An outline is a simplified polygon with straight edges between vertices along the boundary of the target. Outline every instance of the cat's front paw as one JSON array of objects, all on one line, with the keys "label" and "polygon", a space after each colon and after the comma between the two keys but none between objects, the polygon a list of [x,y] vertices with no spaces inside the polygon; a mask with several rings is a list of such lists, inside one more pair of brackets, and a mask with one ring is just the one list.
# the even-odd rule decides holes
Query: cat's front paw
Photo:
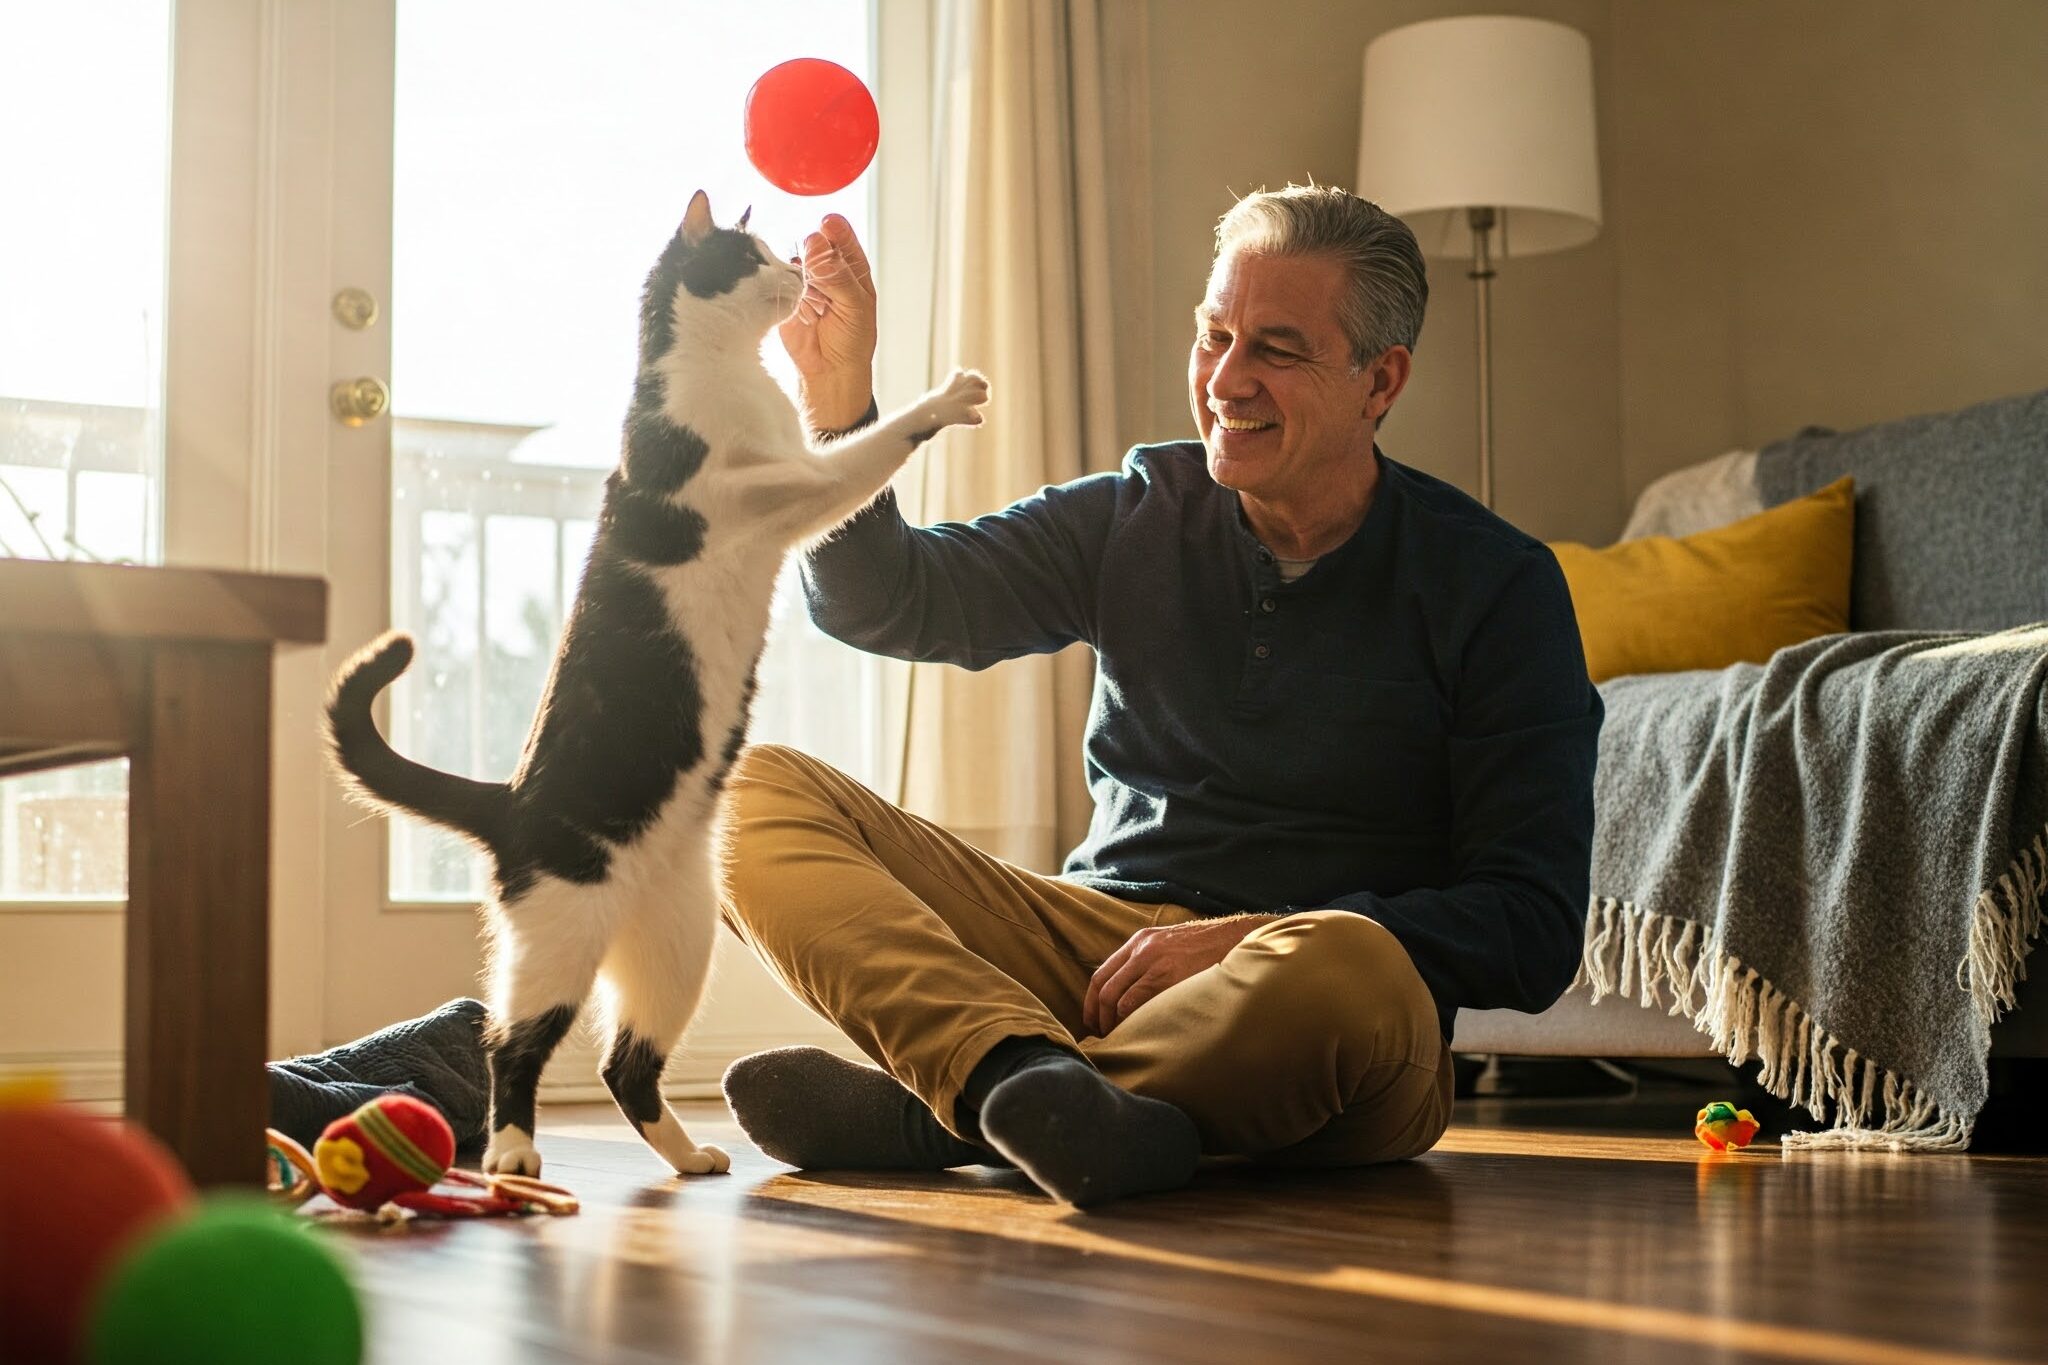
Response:
[{"label": "cat's front paw", "polygon": [[983,421],[981,410],[988,400],[990,391],[987,379],[977,371],[955,370],[944,385],[930,392],[919,406],[921,415],[927,416],[933,429],[949,426],[978,426]]},{"label": "cat's front paw", "polygon": [[690,1175],[724,1173],[730,1170],[730,1157],[720,1148],[708,1144],[696,1147],[693,1151],[666,1156],[669,1162],[679,1174]]},{"label": "cat's front paw", "polygon": [[507,1128],[494,1135],[487,1147],[481,1162],[482,1170],[489,1175],[507,1174],[537,1177],[541,1170],[541,1158],[530,1137],[517,1128]]}]

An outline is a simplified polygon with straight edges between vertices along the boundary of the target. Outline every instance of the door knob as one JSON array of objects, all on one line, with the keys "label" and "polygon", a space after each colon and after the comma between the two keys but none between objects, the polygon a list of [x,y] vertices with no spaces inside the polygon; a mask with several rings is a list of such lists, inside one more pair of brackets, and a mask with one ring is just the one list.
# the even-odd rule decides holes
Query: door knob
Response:
[{"label": "door knob", "polygon": [[375,377],[365,377],[335,382],[331,390],[331,407],[337,417],[345,426],[358,427],[383,414],[389,408],[390,394],[386,385]]},{"label": "door knob", "polygon": [[335,293],[330,305],[336,319],[351,330],[361,331],[374,324],[379,314],[378,304],[374,296],[367,291],[351,285]]}]

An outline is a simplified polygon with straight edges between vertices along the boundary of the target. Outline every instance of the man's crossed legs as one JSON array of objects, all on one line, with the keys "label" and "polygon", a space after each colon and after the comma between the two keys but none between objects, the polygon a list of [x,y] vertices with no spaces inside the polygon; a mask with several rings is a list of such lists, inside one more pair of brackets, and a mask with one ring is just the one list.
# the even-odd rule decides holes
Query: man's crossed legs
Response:
[{"label": "man's crossed legs", "polygon": [[1159,993],[1102,1037],[1081,1038],[1083,1002],[1093,970],[1139,929],[1197,918],[1182,907],[1131,902],[1004,863],[892,805],[832,767],[790,748],[752,746],[734,771],[725,919],[787,987],[843,1032],[884,1070],[878,1073],[814,1049],[784,1049],[741,1060],[727,1074],[726,1093],[741,1126],[769,1156],[808,1168],[936,1169],[1010,1159],[1052,1195],[1081,1206],[1185,1183],[1201,1152],[1303,1166],[1352,1166],[1412,1157],[1433,1146],[1450,1120],[1452,1067],[1428,990],[1394,937],[1372,920],[1346,911],[1311,911],[1273,920],[1250,933],[1217,965]]}]

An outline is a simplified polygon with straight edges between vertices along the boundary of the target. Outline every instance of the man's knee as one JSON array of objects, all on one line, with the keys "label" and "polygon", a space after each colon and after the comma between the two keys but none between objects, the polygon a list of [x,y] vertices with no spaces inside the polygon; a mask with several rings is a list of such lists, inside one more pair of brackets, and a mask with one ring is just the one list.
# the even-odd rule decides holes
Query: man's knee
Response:
[{"label": "man's knee", "polygon": [[731,781],[736,784],[767,780],[780,782],[803,781],[809,777],[807,757],[794,747],[773,743],[756,743],[746,745],[738,756],[731,773]]},{"label": "man's knee", "polygon": [[1255,969],[1261,1012],[1282,1012],[1309,1030],[1345,1033],[1357,1028],[1378,1033],[1393,1025],[1428,1025],[1426,1036],[1418,1030],[1416,1044],[1433,1043],[1438,1032],[1433,999],[1399,940],[1384,926],[1366,916],[1343,910],[1319,910],[1293,914],[1261,928],[1244,941],[1259,946]]},{"label": "man's knee", "polygon": [[833,768],[795,748],[778,744],[751,744],[742,749],[728,777],[730,835],[738,852],[746,853],[748,844],[762,837],[771,838],[779,817],[809,818],[816,812],[837,808],[832,780],[838,776]]},{"label": "man's knee", "polygon": [[1223,1009],[1204,1021],[1209,1029],[1205,1045],[1162,1067],[1138,1090],[1179,1104],[1197,1118],[1208,1151],[1265,1155],[1288,1151],[1287,1160],[1319,1165],[1352,1165],[1407,1155],[1434,1140],[1436,1073],[1444,1051],[1433,1000],[1399,941],[1382,924],[1350,912],[1331,910],[1290,915],[1261,925],[1227,955],[1207,989],[1187,982],[1192,994]]},{"label": "man's knee", "polygon": [[1294,913],[1260,927],[1245,942],[1259,942],[1270,951],[1269,974],[1297,988],[1338,990],[1349,996],[1364,984],[1385,984],[1385,979],[1414,975],[1413,965],[1396,937],[1382,925],[1367,916],[1343,910],[1329,909]]}]

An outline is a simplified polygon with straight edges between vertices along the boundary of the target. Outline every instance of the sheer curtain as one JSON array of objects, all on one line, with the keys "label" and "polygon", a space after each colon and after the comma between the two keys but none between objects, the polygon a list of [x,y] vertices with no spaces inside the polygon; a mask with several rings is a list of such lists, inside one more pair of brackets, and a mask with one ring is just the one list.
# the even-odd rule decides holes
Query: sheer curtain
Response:
[{"label": "sheer curtain", "polygon": [[[1147,220],[1132,188],[1147,179],[1145,11],[1127,0],[939,0],[933,37],[933,234],[929,376],[937,379],[957,363],[988,372],[996,393],[983,428],[950,431],[929,446],[899,484],[907,516],[920,523],[972,518],[1038,489],[1117,465],[1134,415],[1143,413],[1150,269]],[[897,800],[990,852],[1034,869],[1051,870],[1087,827],[1090,810],[1079,747],[1093,678],[1089,651],[1079,645],[1058,655],[1019,659],[977,674],[939,665],[914,665],[896,718],[902,751]]]}]

